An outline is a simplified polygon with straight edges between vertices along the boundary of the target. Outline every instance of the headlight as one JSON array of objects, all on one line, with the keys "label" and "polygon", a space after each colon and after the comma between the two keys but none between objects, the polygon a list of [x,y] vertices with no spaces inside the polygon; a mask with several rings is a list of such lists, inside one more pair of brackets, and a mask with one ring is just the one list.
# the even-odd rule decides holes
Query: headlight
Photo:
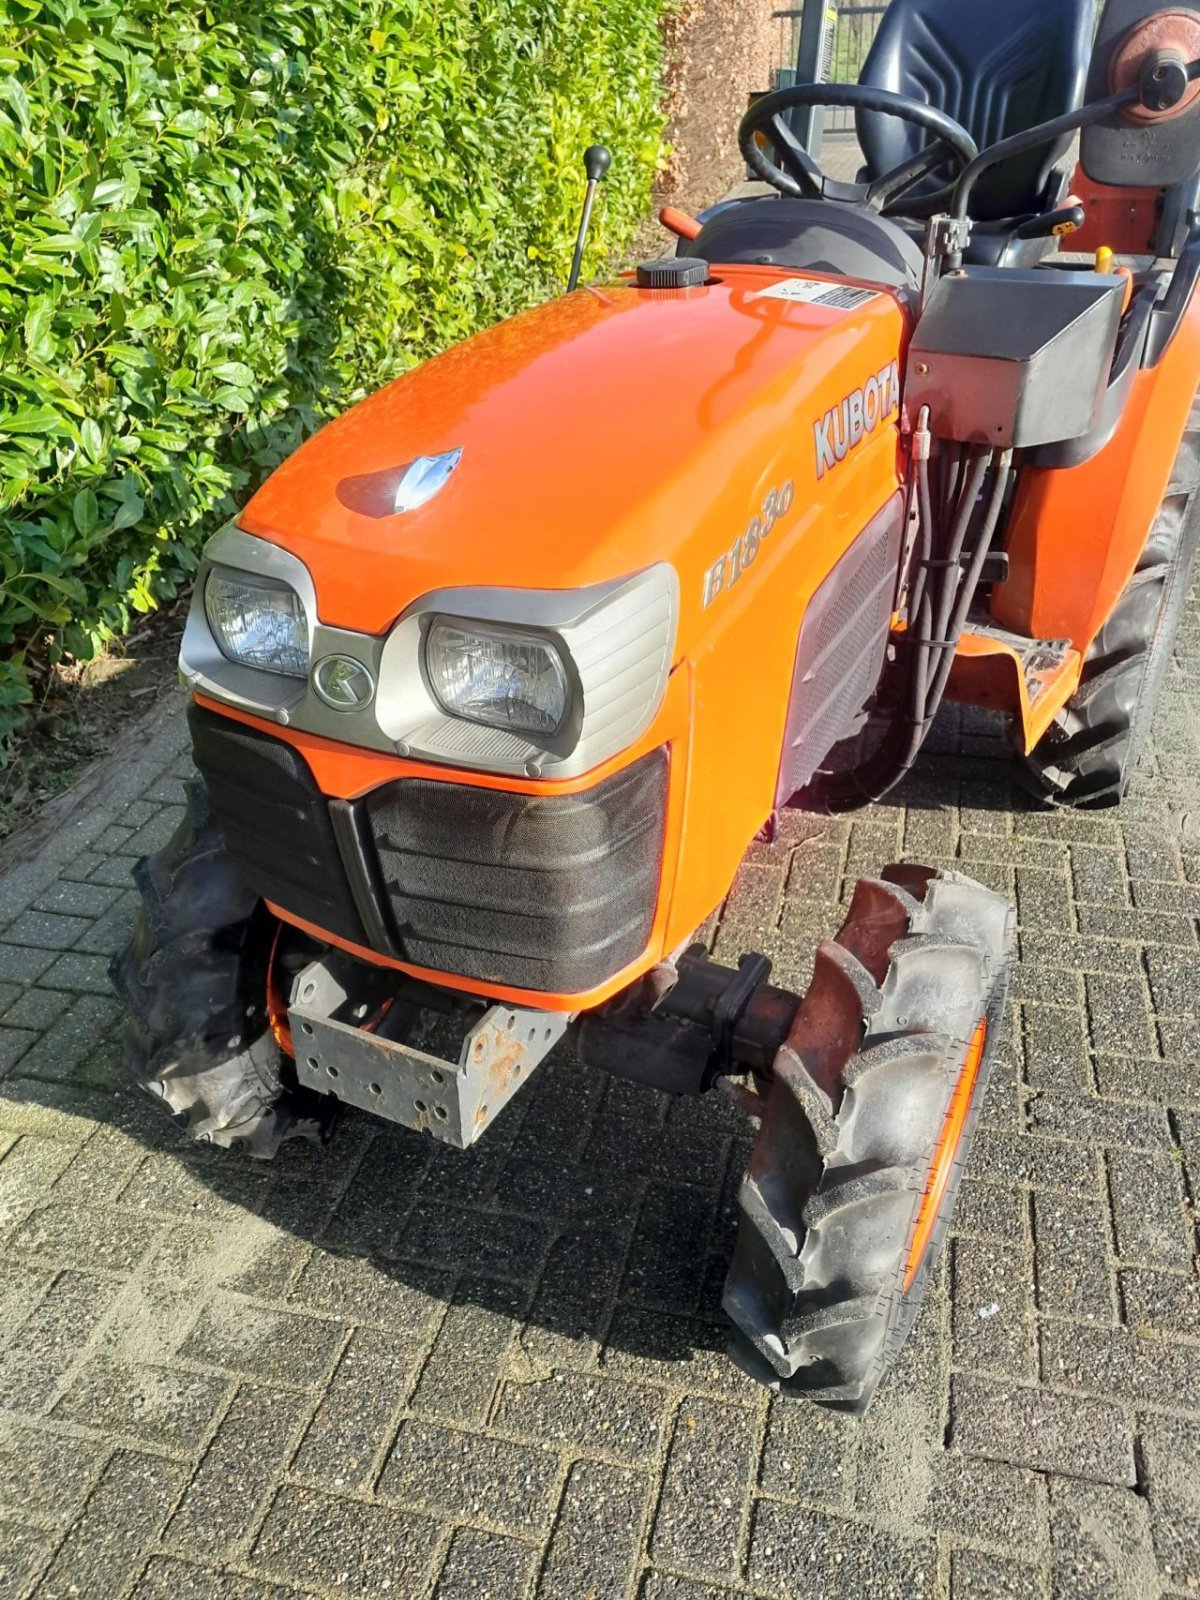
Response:
[{"label": "headlight", "polygon": [[591,771],[637,742],[663,706],[674,658],[680,589],[674,570],[666,561],[621,577],[563,590],[460,586],[430,590],[408,604],[384,634],[366,635],[322,620],[313,576],[299,558],[281,546],[230,524],[216,534],[206,548],[180,651],[181,671],[191,691],[292,729],[414,761],[528,778],[572,778]]},{"label": "headlight", "polygon": [[560,728],[567,714],[570,692],[564,663],[556,647],[543,637],[506,628],[438,619],[429,628],[425,643],[425,669],[434,694],[447,712],[465,720],[518,732],[552,735]]},{"label": "headlight", "polygon": [[309,664],[308,621],[300,596],[286,584],[245,574],[213,570],[206,580],[204,597],[205,613],[213,636],[223,654],[232,661],[290,677],[306,678]]}]

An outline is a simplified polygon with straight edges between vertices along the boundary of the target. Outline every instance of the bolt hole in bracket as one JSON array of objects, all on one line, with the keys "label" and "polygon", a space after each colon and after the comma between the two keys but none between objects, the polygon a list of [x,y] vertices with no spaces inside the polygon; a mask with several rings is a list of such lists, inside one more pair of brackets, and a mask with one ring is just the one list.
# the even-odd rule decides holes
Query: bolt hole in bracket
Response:
[{"label": "bolt hole in bracket", "polygon": [[[293,986],[289,1017],[294,1037],[302,1034],[305,1048],[297,1053],[296,1066],[300,1084],[463,1149],[474,1143],[568,1029],[573,1015],[497,1005],[484,1010],[462,1036],[457,1062],[415,1046],[410,1028],[395,1036],[414,1015],[414,1004],[406,998],[394,1004],[397,974],[369,968],[333,951],[301,970]],[[378,1019],[374,1029],[361,1024],[373,1015]],[[372,991],[364,1000],[364,984]]]}]

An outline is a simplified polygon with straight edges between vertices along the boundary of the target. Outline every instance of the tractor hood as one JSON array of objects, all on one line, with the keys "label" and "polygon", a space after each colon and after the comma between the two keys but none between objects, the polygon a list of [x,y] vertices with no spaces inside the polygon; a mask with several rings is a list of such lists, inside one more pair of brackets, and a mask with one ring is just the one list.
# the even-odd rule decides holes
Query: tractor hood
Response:
[{"label": "tractor hood", "polygon": [[[243,529],[298,556],[313,577],[321,621],[378,635],[423,594],[456,586],[559,590],[606,582],[666,560],[680,572],[707,567],[734,538],[772,483],[793,480],[798,512],[819,500],[821,476],[857,442],[851,399],[859,391],[858,437],[863,385],[876,377],[878,423],[892,412],[899,386],[895,368],[908,320],[891,293],[860,291],[835,280],[783,278],[775,271],[731,267],[703,288],[642,290],[630,280],[583,289],[502,323],[407,374],[321,430],[273,474],[237,520]],[[415,459],[462,452],[440,489],[412,510],[393,511],[397,485]],[[721,505],[731,508],[728,526],[712,527]]]}]

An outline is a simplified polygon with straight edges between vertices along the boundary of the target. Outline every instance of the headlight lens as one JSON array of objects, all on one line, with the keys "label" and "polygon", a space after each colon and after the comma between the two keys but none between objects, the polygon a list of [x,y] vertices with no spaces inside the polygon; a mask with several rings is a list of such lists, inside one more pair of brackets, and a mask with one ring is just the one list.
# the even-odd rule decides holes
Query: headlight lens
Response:
[{"label": "headlight lens", "polygon": [[223,654],[234,662],[291,677],[306,678],[309,664],[308,621],[300,596],[290,586],[263,578],[214,570],[207,577],[204,596],[205,614],[214,637]]},{"label": "headlight lens", "polygon": [[568,679],[560,652],[547,640],[534,634],[438,619],[430,626],[425,643],[426,672],[435,694],[447,712],[465,720],[515,731],[551,736],[565,721],[569,699]]}]

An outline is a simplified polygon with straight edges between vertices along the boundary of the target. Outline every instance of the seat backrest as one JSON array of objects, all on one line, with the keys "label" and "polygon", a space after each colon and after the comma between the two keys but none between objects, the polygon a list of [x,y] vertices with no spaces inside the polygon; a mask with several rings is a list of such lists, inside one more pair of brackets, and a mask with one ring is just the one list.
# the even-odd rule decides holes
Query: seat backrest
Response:
[{"label": "seat backrest", "polygon": [[[1094,32],[1097,0],[890,0],[858,81],[931,104],[957,120],[983,147],[1076,108],[1082,102]],[[976,219],[989,221],[1038,210],[1050,172],[1070,147],[1070,136],[988,171],[975,190],[970,211]],[[921,130],[884,113],[858,112],[857,131],[871,176],[879,176],[917,153],[928,139]],[[946,171],[924,182],[926,194],[946,181]],[[910,200],[919,202],[922,186],[910,191]]]}]

